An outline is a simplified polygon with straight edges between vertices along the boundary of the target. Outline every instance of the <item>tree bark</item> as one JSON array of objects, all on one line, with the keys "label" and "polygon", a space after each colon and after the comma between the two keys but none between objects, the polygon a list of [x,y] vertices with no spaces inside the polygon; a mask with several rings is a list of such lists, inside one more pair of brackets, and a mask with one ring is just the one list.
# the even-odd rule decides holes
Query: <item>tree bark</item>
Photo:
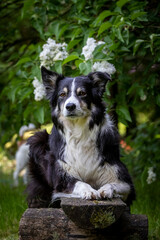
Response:
[{"label": "tree bark", "polygon": [[[20,240],[71,240],[75,239],[96,240],[148,240],[148,218],[144,215],[133,215],[128,212],[127,209],[123,212],[118,220],[110,226],[106,228],[102,229],[97,228],[93,229],[87,229],[78,226],[72,221],[68,217],[61,208],[43,208],[39,209],[35,208],[30,208],[25,211],[20,221],[19,232]],[[81,211],[81,215],[77,215],[77,219],[81,219],[83,217]],[[90,208],[92,204],[90,200]],[[93,209],[96,204],[93,204]],[[81,208],[81,203],[79,207]]]}]

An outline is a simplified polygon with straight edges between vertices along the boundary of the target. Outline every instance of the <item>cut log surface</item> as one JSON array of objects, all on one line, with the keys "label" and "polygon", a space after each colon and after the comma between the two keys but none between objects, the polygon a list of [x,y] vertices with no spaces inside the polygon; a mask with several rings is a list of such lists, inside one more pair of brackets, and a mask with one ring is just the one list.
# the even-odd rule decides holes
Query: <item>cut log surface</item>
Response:
[{"label": "cut log surface", "polygon": [[[126,207],[126,205],[122,200],[118,199],[111,200],[105,201],[94,201],[79,199],[72,199],[72,201],[68,198],[63,198],[61,201],[61,205],[63,210],[68,217],[70,219],[77,225],[82,228],[89,229],[96,229],[94,228],[102,229],[106,228],[118,220],[118,219],[124,211]],[[79,216],[81,217],[76,217]]]},{"label": "cut log surface", "polygon": [[[39,208],[41,209],[34,208],[30,208],[25,211],[20,221],[19,232],[20,240],[72,240],[74,239],[81,240],[81,239],[88,240],[148,240],[148,221],[146,215],[132,215],[127,211],[123,209],[124,212],[120,214],[119,219],[110,226],[106,228],[102,229],[102,222],[106,220],[102,218],[98,221],[95,211],[99,211],[99,205],[102,210],[98,216],[102,217],[101,216],[102,212],[111,211],[110,207],[105,207],[105,203],[108,206],[117,206],[116,204],[122,205],[125,207],[124,203],[120,201],[116,203],[116,200],[110,201],[89,201],[77,199],[62,199],[62,208]],[[90,226],[89,221],[81,221],[84,217],[84,216],[92,221]],[[78,226],[79,222],[84,228]],[[91,214],[87,215],[88,208],[90,213]],[[71,220],[72,215],[74,215],[74,219]],[[83,209],[81,210],[77,210],[78,207]],[[76,224],[72,222],[76,220]],[[82,225],[86,223],[86,226]],[[95,227],[93,230],[93,225]]]}]

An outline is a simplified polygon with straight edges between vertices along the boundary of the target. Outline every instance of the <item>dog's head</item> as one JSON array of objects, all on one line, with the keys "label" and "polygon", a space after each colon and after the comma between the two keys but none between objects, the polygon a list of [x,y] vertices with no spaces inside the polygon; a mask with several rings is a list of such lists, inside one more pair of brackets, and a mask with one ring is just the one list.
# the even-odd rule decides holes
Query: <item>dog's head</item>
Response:
[{"label": "dog's head", "polygon": [[102,111],[104,114],[104,107],[102,101],[102,97],[105,90],[105,86],[107,82],[110,78],[109,74],[100,72],[93,72],[86,76],[81,76],[73,78],[69,77],[65,77],[54,72],[50,71],[43,67],[41,69],[43,82],[46,89],[46,93],[47,97],[50,101],[52,108],[52,118],[66,118],[72,121],[78,118],[85,118],[89,117],[94,116],[96,121],[95,113],[99,113]]}]

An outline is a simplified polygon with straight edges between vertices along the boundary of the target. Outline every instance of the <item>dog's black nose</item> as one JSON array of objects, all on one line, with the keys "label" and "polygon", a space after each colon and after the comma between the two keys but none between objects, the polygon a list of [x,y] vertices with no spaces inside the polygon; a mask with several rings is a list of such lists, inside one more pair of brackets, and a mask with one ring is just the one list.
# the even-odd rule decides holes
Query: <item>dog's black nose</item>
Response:
[{"label": "dog's black nose", "polygon": [[73,103],[69,103],[66,105],[66,109],[69,111],[72,111],[76,109],[76,105]]}]

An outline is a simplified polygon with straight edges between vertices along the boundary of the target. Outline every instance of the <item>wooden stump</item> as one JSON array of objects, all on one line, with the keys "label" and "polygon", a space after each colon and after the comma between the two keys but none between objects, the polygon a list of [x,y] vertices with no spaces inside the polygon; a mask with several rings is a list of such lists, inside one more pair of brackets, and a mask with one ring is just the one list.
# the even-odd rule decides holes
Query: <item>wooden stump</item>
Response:
[{"label": "wooden stump", "polygon": [[103,201],[91,201],[76,199],[63,199],[61,204],[63,208],[30,208],[26,210],[22,217],[20,221],[19,232],[20,240],[71,240],[75,239],[96,240],[148,240],[148,221],[146,215],[131,215],[127,210],[125,204],[121,200]]},{"label": "wooden stump", "polygon": [[78,226],[82,228],[89,229],[102,229],[106,228],[111,225],[118,220],[118,219],[124,211],[126,209],[126,205],[123,201],[119,199],[115,199],[111,201],[110,200],[106,201],[94,201],[79,199],[74,199],[70,200],[69,198],[63,198],[61,202],[61,206],[64,212],[68,217],[71,220]]}]

